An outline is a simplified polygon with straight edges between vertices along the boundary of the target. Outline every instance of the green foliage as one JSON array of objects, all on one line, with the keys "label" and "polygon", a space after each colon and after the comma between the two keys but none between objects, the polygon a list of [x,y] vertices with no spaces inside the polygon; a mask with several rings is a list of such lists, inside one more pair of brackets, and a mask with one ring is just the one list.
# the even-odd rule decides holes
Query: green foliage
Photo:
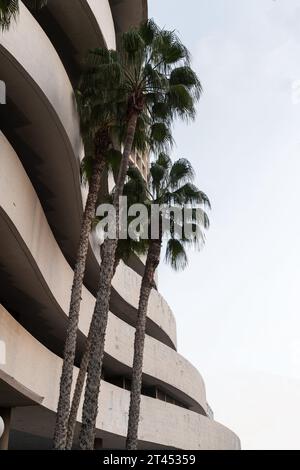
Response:
[{"label": "green foliage", "polygon": [[81,183],[85,185],[86,184],[89,182],[92,174],[92,170],[93,160],[91,157],[87,156],[85,156],[81,162],[80,171],[81,179]]},{"label": "green foliage", "polygon": [[172,147],[174,142],[171,131],[167,124],[163,122],[153,122],[150,128],[149,150],[151,150],[155,152],[161,150]]},{"label": "green foliage", "polygon": [[174,238],[170,238],[167,243],[165,258],[166,262],[171,265],[174,270],[182,270],[186,268],[188,264],[188,259],[186,251],[182,242]]},{"label": "green foliage", "polygon": [[199,99],[202,92],[202,87],[200,82],[197,76],[193,70],[188,66],[183,67],[179,67],[173,70],[170,75],[170,85],[172,86],[181,85],[185,87],[193,93],[196,99]]},{"label": "green foliage", "polygon": [[118,239],[118,243],[116,251],[116,257],[117,259],[121,259],[125,262],[127,262],[132,255],[134,254],[138,256],[145,255],[147,252],[148,246],[148,242],[149,241],[140,239],[141,240],[134,240],[130,238],[123,240]]},{"label": "green foliage", "polygon": [[122,153],[118,150],[111,148],[106,152],[105,153],[105,158],[107,163],[107,167],[115,173],[117,173],[119,169],[122,157]]},{"label": "green foliage", "polygon": [[8,29],[10,25],[12,20],[16,20],[17,17],[19,12],[19,0],[0,0],[0,28],[2,31]]},{"label": "green foliage", "polygon": [[[0,0],[0,30],[4,31],[9,29],[11,21],[15,21],[18,15],[19,11],[19,0]],[[34,10],[38,10],[46,5],[48,0],[27,0],[26,4],[30,8]]]},{"label": "green foliage", "polygon": [[170,187],[173,189],[178,187],[179,184],[183,185],[182,184],[193,180],[195,175],[194,172],[193,168],[191,164],[187,159],[182,158],[178,160],[173,164],[169,174]]},{"label": "green foliage", "polygon": [[[134,167],[129,169],[127,182],[124,189],[124,193],[128,198],[128,206],[137,203],[143,203],[148,207],[149,227],[149,234],[151,230],[151,205],[158,204],[164,208],[160,215],[161,219],[161,227],[169,227],[160,235],[167,240],[165,259],[175,270],[184,269],[188,263],[186,248],[192,247],[199,249],[205,242],[204,231],[209,228],[209,218],[204,208],[211,208],[209,198],[193,182],[195,174],[191,164],[187,159],[181,158],[173,163],[168,155],[164,153],[160,153],[155,161],[151,164],[149,181],[147,185],[138,169]],[[189,207],[189,212],[184,211]],[[183,230],[183,222],[186,230]]]},{"label": "green foliage", "polygon": [[[160,215],[161,219],[161,229],[168,228],[161,234],[167,241],[165,260],[176,270],[183,269],[187,266],[188,260],[186,252],[186,246],[201,247],[205,241],[204,230],[209,229],[209,219],[207,214],[204,209],[206,207],[210,209],[210,203],[208,198],[193,182],[195,175],[192,165],[187,159],[183,158],[179,159],[173,163],[167,154],[161,153],[158,157],[156,161],[152,163],[150,170],[149,190],[150,198],[150,204],[158,204],[164,208]],[[190,219],[187,219],[186,211],[187,207],[189,209]],[[182,215],[180,217],[176,216],[177,212]]]},{"label": "green foliage", "polygon": [[139,32],[146,46],[150,46],[153,42],[154,39],[158,33],[158,28],[153,19],[151,19],[146,22],[143,23],[140,27]]},{"label": "green foliage", "polygon": [[120,148],[126,137],[128,117],[134,112],[138,114],[138,121],[132,149],[142,152],[153,150],[155,152],[168,151],[173,143],[171,128],[173,121],[178,117],[186,120],[193,119],[195,115],[195,103],[200,98],[201,90],[201,85],[196,75],[190,67],[190,57],[189,53],[174,31],[169,31],[159,28],[152,20],[148,20],[137,29],[133,29],[123,34],[118,51],[110,51],[98,48],[89,52],[86,63],[86,67],[80,82],[79,89],[76,94],[81,121],[81,127],[85,142],[92,140],[99,127],[108,126]]},{"label": "green foliage", "polygon": [[139,170],[135,166],[130,166],[127,173],[128,179],[124,187],[123,195],[127,197],[129,205],[141,203],[142,204],[146,202],[147,198],[147,187],[146,183]]}]

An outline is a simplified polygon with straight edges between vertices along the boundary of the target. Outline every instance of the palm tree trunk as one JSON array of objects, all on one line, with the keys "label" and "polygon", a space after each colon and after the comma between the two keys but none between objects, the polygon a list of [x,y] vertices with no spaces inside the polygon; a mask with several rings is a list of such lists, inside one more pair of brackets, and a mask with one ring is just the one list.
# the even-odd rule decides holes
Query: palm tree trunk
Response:
[{"label": "palm tree trunk", "polygon": [[60,390],[54,434],[54,448],[60,450],[64,450],[66,445],[68,420],[70,405],[70,398],[73,375],[73,369],[75,356],[77,335],[82,288],[89,242],[89,237],[91,230],[92,222],[95,216],[97,200],[100,187],[101,177],[106,162],[102,156],[97,158],[93,166],[93,171],[90,182],[88,195],[81,226],[79,245],[74,272],[70,303],[68,323],[64,351],[64,357],[60,385]]},{"label": "palm tree trunk", "polygon": [[[91,327],[89,331],[84,354],[81,361],[80,368],[77,378],[76,384],[73,396],[71,408],[69,416],[66,450],[72,450],[75,427],[77,419],[78,410],[81,398],[85,380],[89,359],[90,355],[91,341]],[[114,266],[113,277],[120,262],[120,258],[116,258]]]},{"label": "palm tree trunk", "polygon": [[92,331],[91,346],[91,350],[87,372],[87,377],[84,402],[83,406],[82,423],[79,438],[81,449],[86,450],[92,450],[94,447],[94,443],[97,413],[98,413],[98,402],[104,353],[105,339],[109,308],[109,304],[111,292],[111,283],[113,275],[113,268],[119,233],[119,197],[122,195],[129,164],[129,159],[131,152],[137,123],[138,111],[133,111],[128,122],[126,139],[114,198],[114,206],[116,210],[117,239],[113,240],[106,239],[103,245],[103,257],[100,270],[100,280],[94,312],[91,325]]},{"label": "palm tree trunk", "polygon": [[71,450],[72,448],[75,429],[77,418],[78,410],[81,398],[84,385],[87,368],[89,359],[90,351],[90,331],[86,343],[86,348],[83,356],[81,362],[79,371],[73,396],[72,403],[69,416],[68,424],[67,437],[66,450]]},{"label": "palm tree trunk", "polygon": [[112,275],[112,260],[114,256],[116,241],[107,239],[103,244],[103,257],[100,269],[100,282],[94,311],[90,327],[91,332],[90,355],[87,370],[87,376],[85,392],[82,415],[82,422],[79,439],[81,449],[86,450],[92,450],[94,446],[95,430],[96,421],[98,410],[98,400],[102,370],[105,343],[105,339],[108,317]]},{"label": "palm tree trunk", "polygon": [[155,272],[160,260],[161,244],[160,240],[154,240],[150,242],[143,278],[141,286],[137,319],[135,336],[133,365],[131,390],[128,423],[128,427],[126,445],[126,450],[137,450],[138,444],[138,431],[140,412],[140,408],[142,381],[143,360],[144,352],[144,347],[146,331],[146,322],[149,298],[153,285]]}]

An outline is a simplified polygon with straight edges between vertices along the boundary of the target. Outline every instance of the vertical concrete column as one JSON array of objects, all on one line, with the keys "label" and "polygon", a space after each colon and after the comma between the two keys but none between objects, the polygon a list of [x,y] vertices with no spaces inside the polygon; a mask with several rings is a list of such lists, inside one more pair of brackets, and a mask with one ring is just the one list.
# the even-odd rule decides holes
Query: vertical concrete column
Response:
[{"label": "vertical concrete column", "polygon": [[0,408],[0,416],[2,417],[4,424],[4,431],[1,438],[0,439],[0,450],[6,450],[8,449],[9,441],[10,428],[11,418],[11,408]]}]

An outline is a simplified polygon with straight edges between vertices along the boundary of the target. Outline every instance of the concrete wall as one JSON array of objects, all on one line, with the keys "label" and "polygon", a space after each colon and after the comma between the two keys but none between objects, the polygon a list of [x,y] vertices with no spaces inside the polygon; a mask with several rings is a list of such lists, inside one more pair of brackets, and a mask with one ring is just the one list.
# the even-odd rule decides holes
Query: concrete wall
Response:
[{"label": "concrete wall", "polygon": [[[0,173],[0,206],[8,221],[14,229],[20,241],[25,243],[28,251],[25,255],[32,258],[31,263],[35,265],[38,276],[44,284],[44,289],[49,289],[49,299],[55,299],[49,306],[52,317],[57,317],[62,313],[67,317],[73,274],[71,268],[65,260],[52,234],[36,194],[16,154],[4,136],[0,134],[1,151],[0,156],[0,165],[7,170]],[[196,369],[174,350],[152,338],[147,336],[146,344],[144,373],[158,380],[170,385],[191,398],[205,410],[206,402],[204,382]],[[134,336],[134,329],[129,325],[110,312],[109,326],[105,349],[108,354],[130,368],[132,364]],[[81,313],[79,324],[79,328],[83,334],[87,336],[95,300],[91,293],[84,286],[82,294]],[[138,288],[134,285],[130,285],[131,290]],[[23,289],[27,288],[23,282]],[[17,186],[13,181],[18,181]],[[16,262],[12,258],[11,263]]]},{"label": "concrete wall", "polygon": [[[238,437],[225,427],[198,414],[180,407],[168,404],[159,400],[143,396],[141,407],[141,421],[139,433],[139,439],[146,442],[159,444],[164,446],[185,449],[239,449],[239,441]],[[58,386],[61,368],[61,359],[51,353],[39,343],[30,335],[0,306],[0,323],[1,339],[6,342],[7,352],[7,363],[0,367],[5,373],[15,378],[20,384],[44,398],[42,405],[51,411],[55,411],[58,398]],[[129,401],[129,392],[103,381],[99,401],[100,410],[97,421],[97,428],[118,436],[126,436]],[[75,378],[78,370],[74,370]]]},{"label": "concrete wall", "polygon": [[[164,298],[156,290],[152,290],[149,301],[148,317],[164,331],[167,333],[172,342],[176,348],[177,343],[176,322],[172,311]],[[137,308],[139,300],[139,295],[141,283],[141,277],[133,270],[121,263],[113,281],[113,285],[118,292],[127,303]]]}]

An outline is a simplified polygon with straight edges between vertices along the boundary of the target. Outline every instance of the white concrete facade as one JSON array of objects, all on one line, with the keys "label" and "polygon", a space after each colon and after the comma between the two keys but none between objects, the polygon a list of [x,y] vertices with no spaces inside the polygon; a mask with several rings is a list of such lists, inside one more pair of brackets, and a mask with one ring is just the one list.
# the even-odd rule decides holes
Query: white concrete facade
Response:
[{"label": "white concrete facade", "polygon": [[[45,10],[34,16],[21,1],[19,20],[6,33],[0,33],[0,79],[5,82],[7,90],[7,105],[0,105],[0,278],[0,341],[5,347],[5,361],[0,362],[0,408],[12,408],[10,448],[32,448],[47,448],[51,439],[58,396],[58,390],[73,268],[84,198],[80,185],[79,164],[83,154],[73,90],[77,71],[88,47],[102,47],[115,48],[118,33],[147,17],[147,3],[143,0],[67,0],[63,2],[51,0]],[[140,446],[146,448],[219,449],[240,449],[239,439],[235,434],[209,417],[204,381],[198,371],[177,352],[176,323],[172,311],[159,292],[153,289],[149,305],[145,354],[141,419],[139,434]],[[101,387],[97,433],[107,447],[124,447],[130,392],[115,383],[122,378],[129,380],[133,354],[134,322],[138,301],[141,277],[134,262],[131,266],[121,264],[114,279],[104,360],[105,378]],[[94,305],[99,265],[98,249],[91,239],[85,284],[83,291],[76,365],[82,353]],[[59,41],[55,35],[57,26],[66,34]],[[28,426],[28,412],[31,417]]]}]

